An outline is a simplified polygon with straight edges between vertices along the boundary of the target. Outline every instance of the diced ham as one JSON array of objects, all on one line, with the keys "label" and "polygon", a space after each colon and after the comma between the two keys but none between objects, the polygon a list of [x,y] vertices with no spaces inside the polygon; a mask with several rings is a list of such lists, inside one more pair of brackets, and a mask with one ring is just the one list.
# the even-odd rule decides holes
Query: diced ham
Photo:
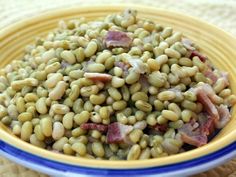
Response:
[{"label": "diced ham", "polygon": [[229,85],[228,73],[226,72],[221,72],[221,76],[224,80],[225,87]]},{"label": "diced ham", "polygon": [[115,66],[119,67],[124,71],[128,71],[128,70],[130,67],[131,66],[127,63],[119,61],[116,61],[115,64]]},{"label": "diced ham", "polygon": [[123,75],[124,77],[128,75],[129,74],[128,69],[130,68],[130,64],[124,62],[116,61],[115,64],[115,66],[121,68],[123,71]]},{"label": "diced ham", "polygon": [[191,59],[196,56],[200,58],[199,59],[203,62],[205,62],[207,59],[208,58],[196,50],[192,50],[189,58]]},{"label": "diced ham", "polygon": [[217,81],[218,77],[217,76],[212,70],[213,69],[208,68],[210,69],[207,69],[204,73],[204,75],[208,78],[212,80],[213,84]]},{"label": "diced ham", "polygon": [[217,71],[218,73],[219,74],[214,73],[211,68],[208,68],[204,73],[204,74],[206,77],[211,79],[214,85],[219,78],[223,78],[224,79],[225,87],[229,85],[228,74],[227,72],[221,72]]},{"label": "diced ham", "polygon": [[147,91],[150,86],[149,81],[148,83],[148,79],[146,75],[141,74],[139,80],[140,85],[141,83],[142,90],[144,90],[145,91],[146,89]]},{"label": "diced ham", "polygon": [[188,144],[198,147],[202,146],[206,144],[207,144],[207,136],[201,132],[199,126],[195,126],[198,125],[194,122],[196,121],[191,120],[190,122],[185,124],[179,129],[179,134],[180,132],[182,141]]},{"label": "diced ham", "polygon": [[157,124],[154,126],[152,127],[157,131],[158,131],[162,133],[166,132],[168,128],[167,124],[159,125],[161,124]]},{"label": "diced ham", "polygon": [[129,59],[128,61],[129,63],[133,68],[136,73],[145,74],[143,73],[147,72],[147,68],[145,64],[143,63],[141,59]]},{"label": "diced ham", "polygon": [[61,64],[61,68],[66,68],[72,65],[64,61],[62,61]]},{"label": "diced ham", "polygon": [[215,127],[214,122],[214,118],[210,117],[210,116],[203,113],[201,113],[200,115],[199,113],[198,120],[200,127],[200,129],[201,133],[208,136],[209,135],[214,132]]},{"label": "diced ham", "polygon": [[122,47],[126,48],[130,47],[132,40],[125,32],[117,31],[108,31],[108,32],[105,38],[105,43],[106,47]]},{"label": "diced ham", "polygon": [[221,129],[222,128],[229,122],[231,117],[228,107],[225,105],[221,105],[217,107],[219,113],[220,119],[216,121],[216,124],[215,124],[217,128]]},{"label": "diced ham", "polygon": [[108,143],[121,143],[126,141],[127,139],[127,135],[133,130],[133,126],[125,125],[118,122],[115,122],[108,125],[107,140]]},{"label": "diced ham", "polygon": [[84,77],[90,79],[94,81],[108,82],[112,79],[112,75],[103,73],[86,73],[88,72],[84,73]]},{"label": "diced ham", "polygon": [[198,147],[202,146],[206,144],[207,144],[207,136],[205,135],[198,135],[190,136],[184,133],[183,134],[182,132],[181,137],[183,141],[184,142],[191,145]]},{"label": "diced ham", "polygon": [[79,127],[85,130],[97,130],[101,132],[106,132],[108,128],[108,126],[106,125],[94,123],[85,123],[83,124]]},{"label": "diced ham", "polygon": [[202,104],[204,109],[210,116],[214,117],[215,120],[218,120],[219,119],[219,115],[217,110],[215,106],[212,102],[208,96],[207,91],[201,87],[200,86],[197,90],[197,100]]},{"label": "diced ham", "polygon": [[182,41],[181,41],[185,48],[192,51],[193,50],[195,50],[194,46],[193,48],[193,43],[190,39],[186,38],[182,38]]}]

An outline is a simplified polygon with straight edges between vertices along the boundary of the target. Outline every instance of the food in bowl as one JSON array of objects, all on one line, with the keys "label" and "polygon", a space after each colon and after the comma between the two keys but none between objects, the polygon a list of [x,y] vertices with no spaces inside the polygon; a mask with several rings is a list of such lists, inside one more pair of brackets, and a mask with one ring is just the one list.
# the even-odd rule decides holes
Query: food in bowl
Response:
[{"label": "food in bowl", "polygon": [[11,128],[13,133],[21,139],[39,147],[60,153],[88,158],[116,160],[130,160],[156,158],[170,155],[186,151],[194,147],[199,147],[205,145],[218,129],[223,128],[230,119],[230,108],[235,104],[236,100],[229,87],[228,74],[213,67],[207,57],[200,53],[198,46],[178,32],[169,27],[164,27],[149,20],[136,18],[137,11],[128,10],[120,15],[108,15],[105,19],[88,22],[83,18],[66,22],[60,22],[58,29],[48,34],[47,38],[38,38],[35,44],[26,47],[26,54],[22,60],[15,60],[0,71],[0,104],[0,117],[2,122]]}]

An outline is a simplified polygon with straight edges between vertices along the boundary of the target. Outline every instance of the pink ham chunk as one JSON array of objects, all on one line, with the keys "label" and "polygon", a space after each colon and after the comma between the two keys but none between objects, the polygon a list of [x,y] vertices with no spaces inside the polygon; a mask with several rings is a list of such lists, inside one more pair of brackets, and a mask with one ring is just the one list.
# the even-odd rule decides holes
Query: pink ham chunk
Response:
[{"label": "pink ham chunk", "polygon": [[132,40],[125,32],[117,31],[108,31],[108,32],[105,38],[105,43],[106,47],[110,48],[111,47],[122,47],[126,48],[130,47]]},{"label": "pink ham chunk", "polygon": [[[199,127],[197,123],[195,121],[191,120],[190,122],[185,124],[179,129],[179,133],[181,134],[181,138],[183,142],[194,146],[199,147],[204,145],[207,144],[207,136],[201,132]],[[196,126],[197,124],[197,128]]]},{"label": "pink ham chunk", "polygon": [[184,142],[191,145],[198,147],[202,146],[206,144],[207,144],[207,136],[205,135],[200,135],[200,134],[198,135],[190,136],[184,133],[180,135],[182,136],[181,137],[183,141]]},{"label": "pink ham chunk", "polygon": [[213,85],[217,80],[218,78],[217,75],[211,70],[213,69],[208,68],[210,69],[207,69],[204,73],[205,76],[211,80],[212,80]]},{"label": "pink ham chunk", "polygon": [[214,117],[214,119],[218,120],[219,118],[218,110],[217,110],[215,105],[214,105],[210,99],[207,94],[207,91],[205,90],[201,87],[198,89],[197,90],[197,100],[202,104],[204,109],[209,115],[210,116]]},{"label": "pink ham chunk", "polygon": [[86,73],[85,72],[84,77],[90,79],[94,81],[107,82],[108,82],[112,79],[112,75],[103,73]]},{"label": "pink ham chunk", "polygon": [[115,122],[109,125],[108,126],[107,138],[107,142],[110,144],[111,143],[119,143],[126,142],[127,140],[127,136],[133,129],[133,127],[131,126],[122,124],[118,122]]},{"label": "pink ham chunk", "polygon": [[207,135],[207,136],[213,133],[215,129],[215,127],[214,118],[210,117],[210,116],[203,113],[200,113],[198,117],[198,121],[200,126],[200,130],[202,134]]},{"label": "pink ham chunk", "polygon": [[199,59],[203,62],[205,62],[207,59],[208,58],[196,50],[192,50],[189,58],[191,58],[191,59],[196,56],[200,58]]},{"label": "pink ham chunk", "polygon": [[220,118],[221,119],[217,120],[215,124],[217,128],[221,129],[222,128],[230,121],[230,117],[231,117],[228,107],[225,105],[221,105],[217,107]]},{"label": "pink ham chunk", "polygon": [[190,39],[186,38],[182,38],[182,40],[181,41],[185,48],[192,51],[196,49],[193,47],[194,44]]},{"label": "pink ham chunk", "polygon": [[108,126],[107,125],[92,123],[85,123],[83,124],[79,127],[85,130],[97,130],[101,132],[106,132],[108,128]]},{"label": "pink ham chunk", "polygon": [[166,132],[168,128],[167,124],[159,125],[161,124],[156,124],[153,128],[157,131],[162,132],[162,133]]}]

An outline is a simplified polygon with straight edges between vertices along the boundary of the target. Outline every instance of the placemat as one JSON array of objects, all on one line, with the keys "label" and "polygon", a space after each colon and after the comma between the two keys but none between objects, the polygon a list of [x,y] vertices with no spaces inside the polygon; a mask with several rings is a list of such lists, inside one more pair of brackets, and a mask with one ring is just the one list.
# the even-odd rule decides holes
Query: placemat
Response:
[{"label": "placemat", "polygon": [[[120,0],[76,0],[39,0],[0,0],[0,29],[17,21],[37,15],[42,12],[47,11],[52,9],[68,7],[77,5],[78,6],[86,6],[98,4],[100,5],[104,4],[119,3],[125,4],[126,3],[131,3],[140,4],[177,11],[189,15],[193,16],[198,17],[210,23],[214,24],[228,32],[229,32],[236,36],[236,0],[199,0],[195,1],[185,0]],[[28,169],[8,160],[4,157],[0,157],[0,177],[46,177],[48,176]],[[196,177],[236,177],[236,159],[235,159],[221,166],[203,173],[193,176]],[[132,5],[127,6],[132,8]]]}]

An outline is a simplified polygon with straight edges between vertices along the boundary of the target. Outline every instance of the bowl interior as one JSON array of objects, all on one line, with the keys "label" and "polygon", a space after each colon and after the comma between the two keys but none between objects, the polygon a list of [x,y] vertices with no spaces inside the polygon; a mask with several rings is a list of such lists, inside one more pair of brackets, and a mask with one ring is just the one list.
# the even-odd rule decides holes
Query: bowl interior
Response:
[{"label": "bowl interior", "polygon": [[[0,67],[4,67],[8,63],[15,59],[21,59],[24,54],[24,49],[27,44],[33,43],[36,36],[45,36],[50,31],[56,28],[59,20],[63,19],[66,20],[84,17],[88,20],[96,19],[100,17],[104,17],[108,14],[120,12],[127,8],[130,8],[138,10],[138,17],[150,19],[165,26],[170,26],[174,28],[174,30],[183,32],[184,35],[199,45],[202,52],[207,55],[214,65],[221,70],[229,72],[231,88],[234,94],[236,93],[236,76],[236,69],[233,68],[236,66],[236,39],[219,29],[213,26],[199,20],[173,12],[148,7],[134,6],[127,6],[118,5],[114,6],[109,6],[74,8],[59,10],[41,15],[24,21],[19,22],[7,28],[0,31]],[[235,141],[236,137],[236,124],[235,107],[232,111],[232,119],[228,125],[208,144],[200,148],[184,153],[162,158],[156,159],[137,161],[132,161],[128,162],[124,161],[101,161],[93,160],[67,156],[53,153],[33,146],[20,140],[20,139],[11,134],[11,132],[0,122],[0,129],[1,139],[11,145],[37,155],[65,163],[84,166],[88,166],[112,168],[131,168],[155,166],[179,162],[184,161],[205,155],[220,149],[225,146]]]}]

